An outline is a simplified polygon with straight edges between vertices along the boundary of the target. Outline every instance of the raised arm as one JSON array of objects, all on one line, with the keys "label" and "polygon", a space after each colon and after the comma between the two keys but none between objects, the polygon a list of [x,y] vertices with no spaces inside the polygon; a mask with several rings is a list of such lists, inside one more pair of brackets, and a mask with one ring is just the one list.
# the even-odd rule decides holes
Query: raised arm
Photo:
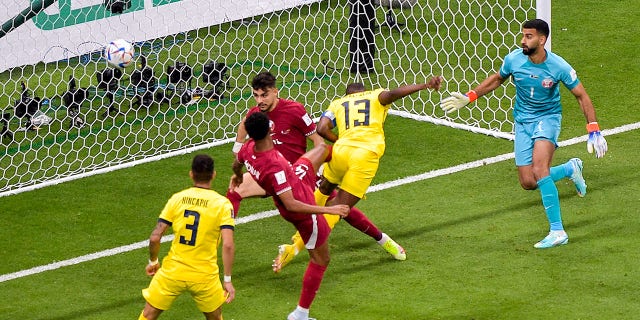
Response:
[{"label": "raised arm", "polygon": [[442,81],[442,77],[438,76],[430,79],[427,83],[407,85],[401,86],[397,88],[383,91],[379,94],[378,98],[381,104],[386,105],[390,104],[397,100],[421,90],[428,89],[439,90]]},{"label": "raised arm", "polygon": [[501,77],[500,73],[494,73],[488,77],[475,88],[465,94],[458,92],[452,92],[450,96],[442,100],[440,105],[443,110],[447,113],[458,110],[476,100],[480,97],[498,88],[506,79]]},{"label": "raised arm", "polygon": [[232,149],[233,153],[237,155],[237,154],[245,141],[246,141],[248,134],[245,127],[244,122],[245,117],[243,118],[238,125],[236,137],[233,148]]}]

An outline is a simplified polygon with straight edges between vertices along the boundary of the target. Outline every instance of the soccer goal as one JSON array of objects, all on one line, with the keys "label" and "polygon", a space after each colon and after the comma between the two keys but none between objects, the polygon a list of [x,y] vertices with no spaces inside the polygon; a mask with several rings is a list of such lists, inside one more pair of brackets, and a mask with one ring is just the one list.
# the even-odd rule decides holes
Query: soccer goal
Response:
[{"label": "soccer goal", "polygon": [[[360,80],[370,87],[389,87],[423,81],[436,74],[445,77],[445,87],[439,92],[423,92],[404,99],[393,107],[394,114],[505,138],[510,138],[513,125],[511,118],[512,88],[506,85],[469,107],[446,117],[439,107],[440,98],[451,91],[466,91],[500,66],[502,57],[518,45],[522,22],[537,17],[550,18],[550,1],[499,0],[495,1],[465,0],[250,0],[227,1],[167,0],[7,0],[0,3],[0,21],[4,21],[0,35],[0,101],[2,105],[0,156],[0,197],[64,181],[229,142],[235,135],[236,124],[253,101],[249,84],[252,77],[262,70],[269,70],[277,76],[281,96],[301,101],[317,117],[331,100],[343,94],[347,83]],[[113,68],[105,62],[103,52],[106,45],[115,39],[124,39],[135,47],[134,63],[124,68]]]}]

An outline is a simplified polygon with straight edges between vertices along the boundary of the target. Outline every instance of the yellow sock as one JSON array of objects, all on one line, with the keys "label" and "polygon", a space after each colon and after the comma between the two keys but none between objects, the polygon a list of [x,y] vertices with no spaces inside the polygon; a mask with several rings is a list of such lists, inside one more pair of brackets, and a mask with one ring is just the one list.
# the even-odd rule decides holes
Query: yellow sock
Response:
[{"label": "yellow sock", "polygon": [[333,229],[336,224],[340,221],[340,216],[331,214],[324,214],[324,216],[330,228]]},{"label": "yellow sock", "polygon": [[295,248],[295,252],[296,254],[306,249],[303,241],[299,233],[300,232],[296,232],[294,236],[292,238],[293,244]]},{"label": "yellow sock", "polygon": [[144,314],[144,310],[143,310],[140,315],[138,319],[139,320],[148,320],[144,317],[143,312]]},{"label": "yellow sock", "polygon": [[325,206],[329,196],[324,194],[317,189],[315,189],[314,193],[314,197],[317,205],[320,206]]}]

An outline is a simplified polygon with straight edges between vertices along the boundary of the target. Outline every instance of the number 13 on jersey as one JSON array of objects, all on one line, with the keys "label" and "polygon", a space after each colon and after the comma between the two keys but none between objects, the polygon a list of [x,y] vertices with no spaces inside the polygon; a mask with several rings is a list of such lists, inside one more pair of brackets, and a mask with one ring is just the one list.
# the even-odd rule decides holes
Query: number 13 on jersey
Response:
[{"label": "number 13 on jersey", "polygon": [[361,99],[363,100],[346,101],[341,104],[344,108],[345,114],[344,122],[345,120],[345,128],[348,129],[352,126],[354,127],[359,126],[369,126],[370,120],[370,115],[371,101],[368,99]]}]

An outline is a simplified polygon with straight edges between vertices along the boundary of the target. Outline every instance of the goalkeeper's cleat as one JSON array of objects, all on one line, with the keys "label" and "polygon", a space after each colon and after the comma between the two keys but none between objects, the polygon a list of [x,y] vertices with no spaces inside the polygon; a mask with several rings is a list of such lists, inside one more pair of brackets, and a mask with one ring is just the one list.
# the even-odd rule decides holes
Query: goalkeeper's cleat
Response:
[{"label": "goalkeeper's cleat", "polygon": [[294,245],[288,244],[284,244],[279,246],[279,252],[272,265],[273,271],[278,274],[288,263],[292,261],[297,254],[298,253]]},{"label": "goalkeeper's cleat", "polygon": [[397,260],[406,260],[406,253],[403,247],[401,246],[392,239],[385,234],[383,234],[383,238],[385,235],[387,239],[382,246],[383,248]]},{"label": "goalkeeper's cleat", "polygon": [[535,244],[534,247],[540,249],[549,248],[567,244],[569,239],[567,234],[563,231],[551,231],[545,238]]},{"label": "goalkeeper's cleat", "polygon": [[573,172],[569,178],[574,182],[578,196],[583,197],[586,195],[587,190],[587,186],[582,174],[583,170],[583,164],[581,159],[577,158],[573,158],[569,160],[569,162],[573,168]]}]

